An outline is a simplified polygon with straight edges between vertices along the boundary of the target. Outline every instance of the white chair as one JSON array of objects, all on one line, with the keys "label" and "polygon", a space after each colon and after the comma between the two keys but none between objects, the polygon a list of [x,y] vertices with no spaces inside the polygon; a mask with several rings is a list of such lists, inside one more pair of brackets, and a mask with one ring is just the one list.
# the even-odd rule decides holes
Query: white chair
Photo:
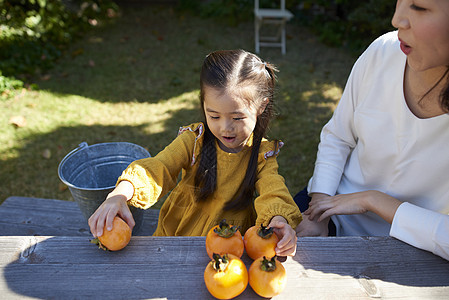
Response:
[{"label": "white chair", "polygon": [[[281,47],[282,54],[286,54],[286,37],[285,26],[286,22],[293,18],[293,14],[289,10],[285,9],[285,0],[280,0],[280,9],[276,9],[262,8],[259,7],[259,0],[255,0],[254,15],[255,13],[255,52],[258,53],[260,52],[260,47]],[[274,36],[261,36],[261,28],[263,24],[272,24],[277,26],[278,28],[277,34]]]}]

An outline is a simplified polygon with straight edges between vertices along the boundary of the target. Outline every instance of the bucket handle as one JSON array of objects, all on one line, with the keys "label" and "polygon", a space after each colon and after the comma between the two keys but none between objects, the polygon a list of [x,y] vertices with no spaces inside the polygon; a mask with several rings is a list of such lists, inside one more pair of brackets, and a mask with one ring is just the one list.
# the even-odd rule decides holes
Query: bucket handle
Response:
[{"label": "bucket handle", "polygon": [[88,147],[88,144],[85,142],[83,142],[79,144],[78,147],[69,152],[60,163],[59,167],[57,168],[60,169],[61,167],[61,166],[65,160],[66,160],[73,154],[78,151],[87,147]]},{"label": "bucket handle", "polygon": [[72,155],[74,153],[84,148],[88,147],[88,146],[87,142],[83,142],[79,144],[78,147],[73,150],[66,155],[68,157]]}]

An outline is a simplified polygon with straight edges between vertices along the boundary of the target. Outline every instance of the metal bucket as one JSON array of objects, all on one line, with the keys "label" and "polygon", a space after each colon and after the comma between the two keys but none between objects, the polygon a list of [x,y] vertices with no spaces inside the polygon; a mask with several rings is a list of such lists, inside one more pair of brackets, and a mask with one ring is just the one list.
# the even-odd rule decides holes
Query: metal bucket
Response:
[{"label": "metal bucket", "polygon": [[[138,159],[150,157],[149,151],[140,146],[135,144],[124,142],[101,143],[88,146],[87,142],[82,142],[79,147],[73,150],[63,158],[58,167],[58,174],[61,181],[67,185],[75,201],[76,201],[86,220],[90,217],[106,198],[109,193],[114,189],[118,178],[130,163]],[[133,230],[133,234],[137,234],[143,224],[143,210],[130,206],[131,211],[136,224]]]}]

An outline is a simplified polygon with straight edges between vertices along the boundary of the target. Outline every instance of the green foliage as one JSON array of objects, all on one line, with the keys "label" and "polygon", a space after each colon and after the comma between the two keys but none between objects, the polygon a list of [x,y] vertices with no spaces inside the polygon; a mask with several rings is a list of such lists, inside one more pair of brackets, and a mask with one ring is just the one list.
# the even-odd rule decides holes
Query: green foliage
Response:
[{"label": "green foliage", "polygon": [[0,72],[0,90],[1,94],[0,96],[0,100],[4,100],[14,95],[16,91],[22,88],[24,83],[20,80],[18,80],[13,77],[6,77],[2,75],[1,70]]},{"label": "green foliage", "polygon": [[346,46],[353,50],[359,52],[365,48],[370,42],[378,36],[394,29],[391,24],[391,19],[393,15],[395,7],[395,1],[387,0],[370,0],[366,1],[352,0],[305,0],[298,3],[297,18],[301,22],[312,28],[322,41],[329,45],[336,46]]},{"label": "green foliage", "polygon": [[[62,51],[66,45],[91,27],[99,24],[100,20],[116,15],[117,7],[113,2],[106,0],[73,1],[51,0],[0,0],[0,69],[4,77],[4,82],[9,81],[5,78],[15,77],[8,89],[17,85],[17,80],[25,81],[33,75],[40,74],[52,67],[57,59],[62,55]],[[5,91],[7,85],[0,85],[0,94]]]}]

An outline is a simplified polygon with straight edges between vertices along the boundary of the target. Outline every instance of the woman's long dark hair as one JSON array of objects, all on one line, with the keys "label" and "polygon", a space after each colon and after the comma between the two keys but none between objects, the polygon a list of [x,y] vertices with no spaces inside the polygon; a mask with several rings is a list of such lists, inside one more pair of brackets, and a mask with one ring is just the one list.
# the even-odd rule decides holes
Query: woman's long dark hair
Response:
[{"label": "woman's long dark hair", "polygon": [[239,189],[235,198],[227,202],[225,206],[225,210],[237,210],[242,209],[252,204],[255,191],[255,184],[257,173],[258,154],[262,138],[264,137],[273,114],[273,105],[274,91],[276,79],[275,75],[276,69],[273,65],[262,61],[258,56],[243,50],[224,50],[210,53],[205,59],[201,70],[200,81],[201,90],[200,94],[201,106],[204,117],[205,128],[203,144],[200,156],[200,160],[195,179],[195,185],[197,189],[197,201],[206,201],[216,189],[217,173],[217,159],[215,143],[216,138],[211,132],[207,124],[204,112],[204,87],[209,87],[218,90],[224,91],[246,86],[253,87],[255,94],[251,99],[246,99],[250,105],[262,105],[265,99],[268,99],[265,109],[258,117],[253,134],[253,145],[245,177]]},{"label": "woman's long dark hair", "polygon": [[442,90],[440,94],[440,105],[443,111],[444,111],[449,114],[449,66],[448,66],[445,72],[435,84],[420,98],[420,102],[425,100],[423,99],[442,82],[444,82],[444,85]]},{"label": "woman's long dark hair", "polygon": [[442,78],[446,80],[445,86],[444,86],[440,96],[441,98],[440,102],[443,109],[445,111],[448,113],[449,113],[449,66],[448,66],[446,71]]}]

